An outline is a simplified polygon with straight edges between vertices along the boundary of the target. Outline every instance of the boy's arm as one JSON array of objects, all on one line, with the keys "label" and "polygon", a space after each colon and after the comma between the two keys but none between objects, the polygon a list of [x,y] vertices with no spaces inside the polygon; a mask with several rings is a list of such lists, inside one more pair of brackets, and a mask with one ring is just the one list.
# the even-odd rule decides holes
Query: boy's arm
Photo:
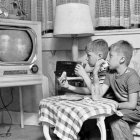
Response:
[{"label": "boy's arm", "polygon": [[[128,98],[129,99],[124,102],[119,103],[119,109],[135,109],[136,107],[139,96],[140,90],[140,78],[138,74],[137,75],[136,71],[132,71],[134,72],[131,72],[127,80],[128,97]],[[128,73],[129,75],[129,71],[128,69]]]},{"label": "boy's arm", "polygon": [[140,86],[140,80],[138,74],[135,72],[131,73],[131,74],[128,79],[127,82],[128,96],[128,100],[127,100],[124,102],[119,103],[119,109],[125,109],[123,108],[128,109],[135,109],[137,104],[138,96],[139,98]]},{"label": "boy's arm", "polygon": [[91,94],[90,90],[86,87],[78,87],[70,85],[67,80],[66,72],[63,72],[60,78],[58,78],[58,83],[59,81],[60,86],[74,92],[81,94]]},{"label": "boy's arm", "polygon": [[95,100],[100,98],[103,97],[103,96],[107,91],[109,87],[108,85],[104,84],[100,84],[99,81],[98,75],[96,71],[94,71],[94,78],[92,86],[91,84],[91,89],[92,99]]},{"label": "boy's arm", "polygon": [[78,87],[70,85],[69,85],[67,89],[76,93],[83,94],[83,95],[86,94],[88,95],[91,94],[90,90],[86,87]]},{"label": "boy's arm", "polygon": [[103,96],[107,91],[109,87],[108,85],[104,84],[100,84],[99,81],[98,72],[101,66],[105,61],[106,60],[101,59],[97,61],[95,65],[95,67],[93,71],[93,83],[92,81],[91,91],[93,100],[98,99],[102,97],[103,97]]},{"label": "boy's arm", "polygon": [[[91,90],[91,79],[89,78],[89,76],[85,70],[80,64],[77,65],[75,69],[75,73],[81,77],[82,77],[88,89],[89,89],[89,92]],[[90,93],[92,93],[90,92]]]},{"label": "boy's arm", "polygon": [[118,106],[119,104],[118,109],[135,109],[137,104],[138,93],[136,92],[137,93],[133,93],[129,94],[129,97],[127,102],[122,102],[118,104]]}]

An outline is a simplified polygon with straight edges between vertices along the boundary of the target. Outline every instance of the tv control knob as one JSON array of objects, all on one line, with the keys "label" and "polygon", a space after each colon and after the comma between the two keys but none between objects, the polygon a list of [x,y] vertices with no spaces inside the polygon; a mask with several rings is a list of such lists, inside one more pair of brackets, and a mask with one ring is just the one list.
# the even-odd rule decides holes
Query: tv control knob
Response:
[{"label": "tv control knob", "polygon": [[37,73],[39,68],[38,67],[38,66],[34,64],[33,66],[32,64],[31,71],[31,72],[35,74],[36,73]]}]

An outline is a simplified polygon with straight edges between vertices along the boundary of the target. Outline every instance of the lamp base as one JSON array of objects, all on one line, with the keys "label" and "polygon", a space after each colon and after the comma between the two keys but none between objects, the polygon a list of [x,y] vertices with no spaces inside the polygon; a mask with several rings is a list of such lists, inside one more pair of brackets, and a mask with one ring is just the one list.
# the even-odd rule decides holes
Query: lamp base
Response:
[{"label": "lamp base", "polygon": [[72,60],[74,61],[78,61],[78,38],[73,38],[72,52]]}]

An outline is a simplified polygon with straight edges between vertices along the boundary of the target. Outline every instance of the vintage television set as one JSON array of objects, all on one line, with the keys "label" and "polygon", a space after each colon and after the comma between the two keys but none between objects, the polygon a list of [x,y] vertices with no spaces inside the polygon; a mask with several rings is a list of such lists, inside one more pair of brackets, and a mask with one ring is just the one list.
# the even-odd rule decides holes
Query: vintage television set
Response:
[{"label": "vintage television set", "polygon": [[[24,120],[23,95],[30,99],[36,99],[36,101],[46,97],[49,95],[48,85],[48,81],[47,77],[42,74],[42,48],[41,27],[41,22],[35,21],[16,20],[14,19],[0,19],[0,88],[7,87],[16,87],[18,88],[19,98],[20,114],[21,128],[24,128]],[[26,91],[25,88],[27,86],[32,86],[31,90],[27,89]],[[42,93],[42,95],[36,96],[37,92]],[[1,115],[5,119],[5,113]],[[34,91],[35,94],[32,94],[32,91]],[[35,115],[35,119],[36,118],[36,114],[32,114],[33,115]],[[4,91],[0,91],[0,95],[2,92]],[[39,85],[39,87],[37,86],[35,85]],[[40,86],[41,84],[41,88],[40,90]],[[35,121],[31,121],[31,123],[33,122]],[[30,120],[29,123],[27,124],[30,124]]]},{"label": "vintage television set", "polygon": [[3,76],[12,76],[31,75],[41,75],[42,73],[42,53],[41,28],[41,23],[36,21],[26,21],[22,20],[6,19],[0,19],[0,77]]}]

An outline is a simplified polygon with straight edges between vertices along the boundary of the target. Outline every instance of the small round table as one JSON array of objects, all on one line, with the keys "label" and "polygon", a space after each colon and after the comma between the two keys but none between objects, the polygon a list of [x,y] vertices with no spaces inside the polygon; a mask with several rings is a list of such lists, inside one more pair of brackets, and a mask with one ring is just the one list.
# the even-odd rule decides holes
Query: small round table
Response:
[{"label": "small round table", "polygon": [[[43,132],[46,139],[47,140],[51,140],[50,136],[49,135],[49,127],[52,125],[54,128],[54,132],[60,139],[65,140],[77,140],[77,136],[85,120],[90,119],[92,118],[97,119],[97,126],[98,126],[101,133],[101,140],[106,140],[106,129],[104,121],[105,117],[113,115],[114,113],[118,113],[117,108],[117,102],[114,101],[109,99],[102,98],[98,100],[94,101],[92,100],[90,96],[72,95],[64,95],[60,96],[55,96],[40,100],[39,111],[39,122],[43,124]],[[78,96],[80,96],[78,101]],[[74,100],[71,99],[76,99]]]}]

